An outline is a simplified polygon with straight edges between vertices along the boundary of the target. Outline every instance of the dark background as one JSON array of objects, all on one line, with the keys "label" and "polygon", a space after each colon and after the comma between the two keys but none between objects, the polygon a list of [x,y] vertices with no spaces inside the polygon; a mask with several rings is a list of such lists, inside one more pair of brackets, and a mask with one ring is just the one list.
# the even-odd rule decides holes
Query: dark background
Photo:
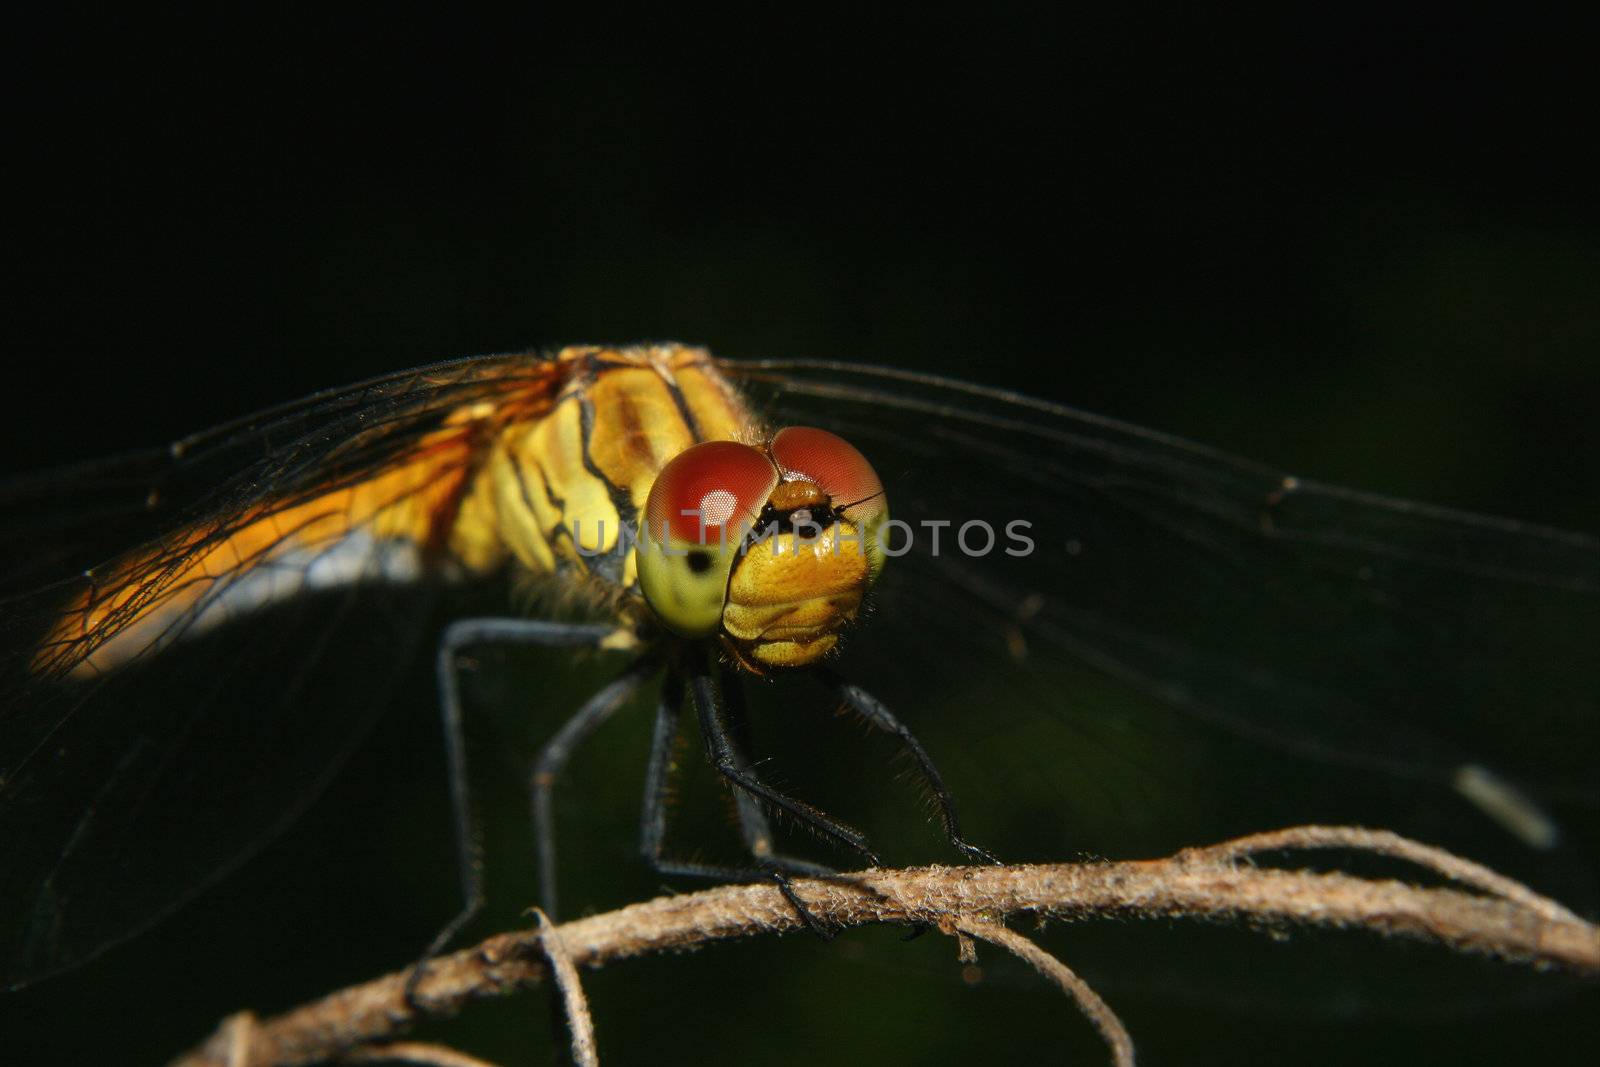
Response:
[{"label": "dark background", "polygon": [[[713,19],[581,20],[545,11],[503,24],[389,12],[340,22],[310,9],[241,15],[74,14],[13,30],[4,67],[7,409],[0,462],[7,473],[148,444],[326,386],[452,356],[576,342],[671,338],[707,344],[723,356],[823,356],[926,369],[1011,387],[1211,443],[1315,478],[1592,531],[1600,524],[1593,423],[1600,406],[1600,195],[1590,161],[1593,77],[1579,28],[1417,21],[1218,24],[1205,14],[876,16],[846,11],[759,22],[743,11]],[[451,906],[435,803],[444,797],[424,707],[380,732],[304,826],[156,933],[55,984],[0,1002],[0,1033],[19,1062],[157,1061],[241,1006],[269,1011],[405,961]],[[949,952],[933,938],[893,951],[894,932],[869,931],[839,948],[795,939],[622,965],[591,979],[603,1051],[615,1061],[918,1061],[1034,1046],[1098,1057],[1087,1029],[1053,999],[1001,985],[965,989],[938,974]],[[1356,1063],[1376,1055],[1512,1057],[1531,1026],[1570,1049],[1594,1042],[1594,1020],[1576,1005],[1479,1027],[1309,1020],[1152,1003],[1125,1012],[1151,1063],[1233,1059],[1243,1039],[1264,1058]],[[509,1062],[543,1062],[551,1030],[537,997],[473,1011],[444,1036]],[[596,821],[632,836],[631,798],[606,811]],[[856,960],[898,951],[924,970],[875,969]],[[653,880],[629,868],[615,876],[645,896]]]}]

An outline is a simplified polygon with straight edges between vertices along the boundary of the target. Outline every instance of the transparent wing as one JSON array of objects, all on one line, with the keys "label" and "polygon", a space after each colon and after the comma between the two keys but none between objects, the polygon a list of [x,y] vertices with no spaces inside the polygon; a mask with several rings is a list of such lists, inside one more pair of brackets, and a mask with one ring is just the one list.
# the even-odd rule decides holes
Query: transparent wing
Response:
[{"label": "transparent wing", "polygon": [[[1600,750],[1600,540],[1313,484],[1182,441],[1021,396],[904,372],[828,362],[766,361],[725,365],[776,423],[819,423],[849,434],[884,477],[892,516],[910,525],[911,551],[888,562],[870,618],[850,637],[840,668],[898,709],[944,764],[974,837],[1008,859],[1057,859],[1080,852],[1130,858],[1299,822],[1360,823],[1391,828],[1490,862],[1580,907],[1595,900],[1596,759]],[[956,533],[971,520],[988,522],[997,540],[985,555],[962,552]],[[1013,520],[1025,521],[1030,551],[1006,535]],[[937,552],[927,522],[944,522]],[[973,526],[967,542],[981,548],[986,536]]]},{"label": "transparent wing", "polygon": [[546,408],[558,384],[554,364],[530,355],[452,362],[315,396],[153,451],[0,486],[0,797],[0,985],[19,984],[76,964],[153,922],[249,856],[311,802],[417,656],[447,582],[437,566],[437,528],[488,435]]}]

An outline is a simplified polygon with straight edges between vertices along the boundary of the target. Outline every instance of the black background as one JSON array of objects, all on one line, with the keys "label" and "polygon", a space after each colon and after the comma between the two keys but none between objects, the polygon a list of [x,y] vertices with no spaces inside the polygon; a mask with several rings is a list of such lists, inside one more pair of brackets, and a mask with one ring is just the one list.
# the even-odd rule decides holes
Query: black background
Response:
[{"label": "black background", "polygon": [[[310,9],[177,15],[73,13],[7,33],[5,238],[6,472],[153,443],[316,389],[451,356],[580,342],[670,338],[707,344],[721,355],[835,357],[951,373],[1165,429],[1325,480],[1593,531],[1600,523],[1593,425],[1600,406],[1600,196],[1591,163],[1593,73],[1580,28],[1412,19],[1354,23],[1327,11],[1273,24],[1216,21],[1206,13],[1054,15],[825,12],[588,18],[540,10],[506,23],[387,10],[340,21]],[[385,937],[385,897],[409,891],[404,858],[380,867],[335,811],[377,812],[403,843],[405,821],[386,809],[427,726],[384,732],[319,809],[330,840],[297,833],[157,934],[163,947],[121,950],[86,974],[0,1004],[8,1048],[29,1047],[21,1062],[160,1059],[243,1005],[269,1010],[404,961],[427,920],[448,911],[448,887],[416,890],[403,937]],[[824,948],[787,941],[765,955],[739,948],[623,967],[598,978],[603,1048],[623,1059],[905,1056],[939,1048],[938,992],[834,975]],[[1077,1039],[1081,1026],[1051,1002],[956,990],[985,1004],[960,1016],[989,1046]],[[1389,1030],[1295,1022],[1263,1035],[1262,1056],[1350,1063],[1395,1048]],[[1197,1012],[1130,1018],[1158,1062],[1224,1058],[1240,1023]],[[495,1055],[539,1062],[550,1038],[541,1006],[501,1010]],[[239,933],[283,885],[325,880],[329,900],[370,893],[373,911],[308,901],[252,935]],[[1416,1040],[1414,1051],[1495,1052],[1444,1025]],[[1578,1012],[1538,1023],[1576,1034]]]}]

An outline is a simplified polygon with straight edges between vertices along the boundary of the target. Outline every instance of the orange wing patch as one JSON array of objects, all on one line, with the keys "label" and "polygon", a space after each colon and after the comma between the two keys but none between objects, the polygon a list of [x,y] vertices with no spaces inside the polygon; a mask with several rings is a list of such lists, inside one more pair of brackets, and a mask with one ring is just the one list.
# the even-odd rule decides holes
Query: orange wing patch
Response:
[{"label": "orange wing patch", "polygon": [[[545,415],[567,372],[557,361],[518,365],[494,376],[506,379],[498,396],[490,378],[484,398],[451,410],[437,429],[416,440],[365,477],[273,496],[268,490],[259,501],[178,530],[86,576],[86,588],[72,599],[36,652],[32,668],[40,675],[84,677],[114,668],[183,636],[297,593],[367,580],[405,581],[417,578],[427,563],[465,535],[487,543],[495,538],[493,529],[456,529],[472,517],[461,514],[461,501],[486,444],[515,423]],[[495,552],[485,550],[480,560],[493,561]]]},{"label": "orange wing patch", "polygon": [[34,659],[39,673],[85,675],[114,668],[195,628],[206,628],[243,612],[308,589],[325,588],[369,578],[407,579],[418,575],[424,554],[440,547],[470,466],[474,435],[468,426],[437,431],[405,458],[371,479],[332,490],[259,503],[239,515],[223,517],[173,533],[154,549],[143,550],[113,564],[106,576],[90,575],[91,585],[68,607]]}]

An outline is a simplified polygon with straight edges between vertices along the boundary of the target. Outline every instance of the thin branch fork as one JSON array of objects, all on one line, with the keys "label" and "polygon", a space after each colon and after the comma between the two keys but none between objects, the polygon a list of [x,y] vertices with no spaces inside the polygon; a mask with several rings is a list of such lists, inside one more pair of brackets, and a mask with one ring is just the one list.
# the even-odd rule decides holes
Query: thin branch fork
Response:
[{"label": "thin branch fork", "polygon": [[[1387,832],[1345,827],[1306,826],[1243,838],[1157,860],[989,867],[878,869],[826,879],[794,879],[791,886],[817,920],[839,928],[873,923],[922,924],[1000,944],[1026,959],[1072,994],[1109,1042],[1119,1063],[1126,1034],[1104,1003],[1062,965],[999,923],[1010,915],[1079,920],[1116,917],[1247,920],[1252,927],[1297,925],[1355,929],[1431,942],[1453,951],[1485,955],[1509,962],[1600,976],[1600,929],[1556,903],[1485,867]],[[762,884],[724,887],[648,901],[560,925],[504,934],[431,962],[412,1002],[404,995],[409,969],[354,986],[262,1022],[245,1012],[228,1019],[205,1045],[174,1061],[172,1067],[284,1067],[321,1062],[394,1037],[424,1015],[453,1015],[470,1001],[548,980],[548,940],[556,937],[570,966],[591,968],[645,954],[688,949],[723,940],[799,929],[803,922],[776,886]],[[1335,847],[1385,855],[1418,865],[1462,888],[1424,888],[1392,880],[1254,866],[1253,857],[1260,852]]]}]

